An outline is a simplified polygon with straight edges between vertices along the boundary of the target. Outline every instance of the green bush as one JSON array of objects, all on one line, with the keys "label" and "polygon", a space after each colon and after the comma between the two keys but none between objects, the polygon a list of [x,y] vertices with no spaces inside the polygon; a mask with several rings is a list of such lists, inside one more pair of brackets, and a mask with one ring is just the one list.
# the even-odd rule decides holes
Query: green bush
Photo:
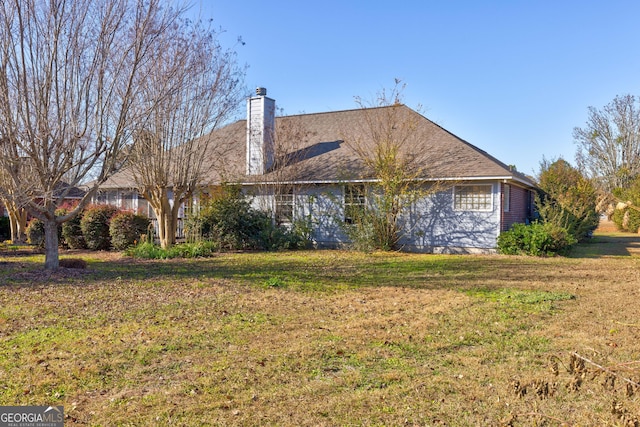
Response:
[{"label": "green bush", "polygon": [[64,241],[69,248],[74,249],[86,249],[86,243],[82,231],[81,224],[82,214],[78,214],[70,220],[62,224],[61,232],[61,236]]},{"label": "green bush", "polygon": [[640,228],[640,211],[628,206],[623,209],[616,209],[613,214],[612,219],[616,226],[619,230],[633,233],[637,233]]},{"label": "green bush", "polygon": [[201,242],[179,244],[171,247],[167,250],[167,258],[189,258],[210,257],[215,253],[219,252],[219,248],[216,242],[208,241],[199,241]]},{"label": "green bush", "polygon": [[613,213],[611,218],[612,220],[615,224],[618,229],[618,230],[625,231],[624,217],[626,212],[628,211],[628,207],[624,209],[615,209]]},{"label": "green bush", "polygon": [[263,249],[263,235],[271,220],[265,213],[252,209],[249,202],[242,194],[239,189],[227,188],[222,196],[214,199],[204,206],[198,215],[201,226],[201,234],[204,239],[217,242],[221,249],[235,250],[242,249]]},{"label": "green bush", "polygon": [[127,249],[126,254],[135,258],[154,259],[187,258],[208,257],[219,251],[217,243],[209,241],[200,241],[202,242],[180,244],[172,246],[168,249],[164,249],[159,246],[149,242],[143,242]]},{"label": "green bush", "polygon": [[114,214],[109,223],[109,231],[112,247],[116,250],[123,250],[134,245],[141,240],[141,236],[145,236],[150,225],[150,221],[147,217],[129,212],[122,211]]},{"label": "green bush", "polygon": [[497,240],[499,253],[513,255],[551,256],[557,254],[565,254],[577,241],[566,229],[547,223],[535,222],[529,225],[518,223],[514,224],[509,231],[501,233]]},{"label": "green bush", "polygon": [[34,245],[40,247],[44,247],[45,243],[45,237],[44,222],[37,218],[33,218],[27,226],[26,230],[27,240],[29,244]]},{"label": "green bush", "polygon": [[556,227],[564,229],[578,241],[582,241],[591,236],[599,223],[599,214],[597,210],[597,202],[598,198],[596,189],[592,182],[588,179],[578,170],[562,159],[551,162],[544,160],[541,165],[541,170],[538,181],[543,194],[537,196],[535,202],[538,213],[543,222],[552,224]]},{"label": "green bush", "polygon": [[627,231],[634,233],[638,232],[640,228],[640,212],[637,210],[630,207],[627,208],[628,216],[627,227]]},{"label": "green bush", "polygon": [[363,210],[360,215],[352,215],[350,223],[346,223],[339,220],[343,231],[346,235],[349,241],[349,247],[354,250],[362,252],[372,252],[377,249],[381,249],[378,244],[379,239],[376,230],[375,212],[371,210]]},{"label": "green bush", "polygon": [[295,249],[309,245],[307,239],[308,231],[302,224],[298,226],[295,225],[290,229],[276,225],[269,214],[252,208],[250,203],[237,187],[230,186],[224,188],[222,195],[204,203],[199,213],[187,221],[186,230],[193,240],[194,236],[214,243],[219,250],[266,250]]},{"label": "green bush", "polygon": [[159,246],[151,242],[144,241],[136,245],[127,249],[125,253],[129,256],[136,258],[151,259],[167,259],[168,257],[167,251]]},{"label": "green bush", "polygon": [[95,250],[108,250],[111,246],[111,242],[109,230],[110,219],[118,212],[117,208],[107,205],[94,205],[86,209],[81,220],[81,229],[88,249]]}]

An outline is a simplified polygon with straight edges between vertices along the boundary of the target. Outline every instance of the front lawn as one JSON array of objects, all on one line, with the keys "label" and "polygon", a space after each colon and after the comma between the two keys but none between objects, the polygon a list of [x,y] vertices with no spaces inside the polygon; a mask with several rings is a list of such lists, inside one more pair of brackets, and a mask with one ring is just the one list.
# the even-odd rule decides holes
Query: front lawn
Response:
[{"label": "front lawn", "polygon": [[637,305],[640,288],[639,258],[632,251],[612,250],[611,243],[597,242],[580,250],[584,256],[565,258],[535,258],[500,256],[457,256],[316,251],[226,254],[207,259],[147,261],[111,254],[87,253],[88,270],[41,271],[42,257],[0,253],[0,405],[64,405],[67,425],[276,425],[280,426],[391,425],[622,425],[640,414],[640,321]]}]

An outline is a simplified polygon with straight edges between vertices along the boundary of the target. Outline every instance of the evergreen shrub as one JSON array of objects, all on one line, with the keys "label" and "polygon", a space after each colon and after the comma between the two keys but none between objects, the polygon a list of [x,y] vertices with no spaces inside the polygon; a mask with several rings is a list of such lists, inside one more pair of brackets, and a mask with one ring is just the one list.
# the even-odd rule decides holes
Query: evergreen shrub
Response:
[{"label": "evergreen shrub", "polygon": [[62,224],[61,235],[62,238],[66,244],[70,249],[86,249],[87,246],[82,231],[81,225],[82,213],[80,213],[68,221]]},{"label": "evergreen shrub", "polygon": [[26,230],[27,240],[29,244],[37,246],[43,248],[45,244],[45,239],[44,222],[37,218],[33,218],[27,226]]},{"label": "evergreen shrub", "polygon": [[148,230],[151,221],[145,216],[126,211],[122,211],[114,214],[109,223],[109,233],[111,241],[111,246],[116,250],[123,250],[134,245],[141,240],[141,236],[145,236]]},{"label": "evergreen shrub", "polygon": [[111,246],[111,242],[109,226],[111,218],[118,212],[118,209],[109,205],[93,205],[86,209],[82,217],[80,225],[88,249],[95,250],[108,250]]},{"label": "evergreen shrub", "polygon": [[498,239],[498,249],[499,253],[513,255],[552,256],[558,254],[565,254],[578,241],[567,230],[550,223],[545,223],[535,222],[531,224],[515,223],[509,231],[501,233]]}]

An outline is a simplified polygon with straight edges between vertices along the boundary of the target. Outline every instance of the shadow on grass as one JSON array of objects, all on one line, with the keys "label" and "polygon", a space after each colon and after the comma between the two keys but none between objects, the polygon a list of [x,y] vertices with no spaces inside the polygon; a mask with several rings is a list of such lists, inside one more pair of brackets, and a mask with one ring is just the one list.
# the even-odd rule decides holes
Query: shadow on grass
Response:
[{"label": "shadow on grass", "polygon": [[486,257],[476,257],[403,254],[368,254],[334,251],[302,251],[296,252],[223,254],[208,258],[159,260],[142,260],[129,258],[103,259],[90,253],[83,255],[88,262],[88,270],[60,269],[54,272],[43,271],[41,258],[0,258],[0,286],[29,286],[60,284],[80,286],[98,284],[102,286],[123,281],[142,282],[147,285],[178,284],[230,280],[236,283],[269,287],[275,283],[294,290],[330,292],[334,290],[367,286],[394,286],[428,288],[444,288],[456,283],[471,281],[478,276],[491,275],[485,270],[493,268]]},{"label": "shadow on grass", "polygon": [[586,242],[578,245],[572,250],[568,257],[571,258],[591,258],[614,257],[623,257],[627,256],[640,255],[640,236],[635,234],[610,232],[611,233],[596,233],[593,238]]},{"label": "shadow on grass", "polygon": [[484,256],[400,254],[394,253],[366,254],[342,251],[304,251],[290,252],[221,254],[210,258],[158,260],[142,260],[108,255],[102,256],[90,253],[75,254],[89,260],[88,270],[61,269],[55,272],[46,272],[42,270],[43,256],[5,256],[0,253],[0,286],[25,286],[59,284],[78,286],[95,284],[103,286],[122,281],[139,281],[147,285],[179,284],[230,280],[238,284],[267,287],[276,285],[299,291],[314,291],[329,292],[340,289],[364,287],[387,286],[428,289],[465,289],[480,282],[497,286],[515,282],[527,283],[561,274],[563,281],[580,281],[584,273],[572,265],[575,259],[640,256],[640,236],[621,233],[597,233],[591,241],[576,246],[569,257],[547,258],[490,255]]}]

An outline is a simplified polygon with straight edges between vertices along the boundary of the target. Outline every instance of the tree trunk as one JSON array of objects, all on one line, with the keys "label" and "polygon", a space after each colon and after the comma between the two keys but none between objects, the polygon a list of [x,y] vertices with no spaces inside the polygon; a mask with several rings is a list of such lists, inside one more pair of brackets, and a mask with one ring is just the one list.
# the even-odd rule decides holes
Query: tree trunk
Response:
[{"label": "tree trunk", "polygon": [[51,270],[59,268],[58,236],[57,229],[57,223],[54,215],[54,219],[45,218],[44,221],[45,243],[45,269]]},{"label": "tree trunk", "polygon": [[164,226],[165,226],[164,235],[164,241],[161,241],[161,246],[165,249],[175,244],[176,240],[176,234],[177,222],[173,214],[171,208],[169,211],[165,211]]},{"label": "tree trunk", "polygon": [[25,243],[26,239],[26,224],[27,214],[26,210],[22,209],[15,209],[7,207],[9,213],[11,233],[11,240],[13,244]]},{"label": "tree trunk", "polygon": [[177,209],[175,215],[171,206],[166,188],[159,189],[158,194],[152,194],[150,198],[150,203],[158,222],[158,237],[162,248],[167,249],[175,243],[177,220]]},{"label": "tree trunk", "polygon": [[176,223],[173,219],[171,209],[162,209],[155,212],[158,222],[158,228],[160,244],[163,249],[167,249],[175,243],[175,234]]}]

